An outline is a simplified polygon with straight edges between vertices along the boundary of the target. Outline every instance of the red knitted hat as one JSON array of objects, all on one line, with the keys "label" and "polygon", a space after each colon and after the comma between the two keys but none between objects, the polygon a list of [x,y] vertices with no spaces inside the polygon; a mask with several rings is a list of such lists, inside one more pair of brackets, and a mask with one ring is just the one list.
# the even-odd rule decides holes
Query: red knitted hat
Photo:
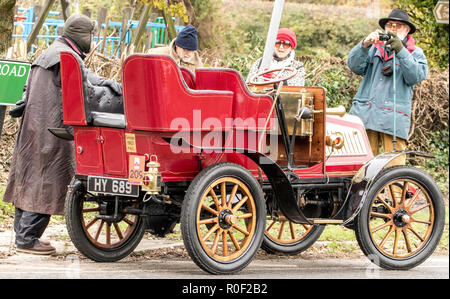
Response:
[{"label": "red knitted hat", "polygon": [[295,32],[287,28],[280,28],[277,35],[277,40],[288,41],[291,43],[292,47],[292,49],[295,49],[297,45],[297,40]]}]

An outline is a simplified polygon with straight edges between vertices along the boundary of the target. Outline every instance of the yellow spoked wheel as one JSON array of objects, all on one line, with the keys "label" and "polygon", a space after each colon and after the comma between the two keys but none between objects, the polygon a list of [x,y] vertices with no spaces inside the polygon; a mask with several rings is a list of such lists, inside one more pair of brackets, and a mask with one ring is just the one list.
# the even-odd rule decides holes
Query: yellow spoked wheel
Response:
[{"label": "yellow spoked wheel", "polygon": [[235,259],[242,255],[248,247],[255,233],[256,214],[255,213],[255,203],[252,195],[243,182],[235,178],[229,177],[219,179],[212,183],[204,193],[199,204],[197,214],[197,233],[204,249],[211,257],[217,260],[226,261]]},{"label": "yellow spoked wheel", "polygon": [[372,202],[370,215],[369,228],[370,234],[373,241],[380,251],[389,256],[396,258],[404,258],[412,255],[419,251],[427,242],[431,235],[435,221],[433,203],[426,189],[418,183],[407,179],[403,180],[395,180],[389,183],[376,194],[375,198]]},{"label": "yellow spoked wheel", "polygon": [[181,225],[184,243],[189,254],[199,267],[208,272],[216,274],[227,274],[239,271],[249,263],[256,253],[261,243],[264,230],[265,216],[265,206],[261,188],[252,175],[246,169],[231,163],[221,163],[207,168],[201,172],[191,184],[183,202]]},{"label": "yellow spoked wheel", "polygon": [[442,196],[434,181],[426,173],[414,168],[401,166],[389,168],[379,175],[368,192],[367,199],[357,219],[356,233],[359,244],[366,255],[375,254],[379,260],[380,266],[390,269],[409,269],[423,262],[434,250],[438,243],[443,230],[444,220],[444,212]]},{"label": "yellow spoked wheel", "polygon": [[267,219],[265,234],[261,248],[265,250],[266,252],[271,253],[298,254],[309,248],[319,238],[325,227],[325,226],[302,224],[297,224],[290,221],[283,216],[277,218],[269,217]]}]

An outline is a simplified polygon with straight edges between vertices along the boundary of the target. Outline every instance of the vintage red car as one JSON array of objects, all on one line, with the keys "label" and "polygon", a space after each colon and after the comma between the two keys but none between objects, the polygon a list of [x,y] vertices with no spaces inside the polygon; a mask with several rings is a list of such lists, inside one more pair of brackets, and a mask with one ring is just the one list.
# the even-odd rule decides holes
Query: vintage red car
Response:
[{"label": "vintage red car", "polygon": [[290,87],[279,85],[247,86],[238,71],[222,68],[198,68],[195,73],[179,68],[171,57],[162,55],[132,55],[123,63],[122,76],[124,99],[124,115],[90,111],[84,96],[81,70],[77,59],[70,53],[61,53],[61,67],[64,123],[73,127],[73,135],[67,131],[53,130],[60,137],[74,140],[76,155],[76,174],[69,187],[66,202],[66,217],[68,232],[76,248],[90,259],[101,262],[117,261],[131,253],[141,240],[145,231],[164,237],[180,222],[184,244],[191,258],[201,269],[214,274],[228,274],[238,272],[249,264],[260,247],[269,252],[298,253],[310,247],[320,236],[326,225],[341,225],[354,230],[362,251],[381,267],[388,269],[409,269],[423,262],[435,249],[440,239],[444,224],[444,206],[441,192],[429,175],[413,167],[388,165],[398,156],[413,152],[392,152],[373,157],[363,125],[360,118],[326,107],[326,89],[319,87]]}]

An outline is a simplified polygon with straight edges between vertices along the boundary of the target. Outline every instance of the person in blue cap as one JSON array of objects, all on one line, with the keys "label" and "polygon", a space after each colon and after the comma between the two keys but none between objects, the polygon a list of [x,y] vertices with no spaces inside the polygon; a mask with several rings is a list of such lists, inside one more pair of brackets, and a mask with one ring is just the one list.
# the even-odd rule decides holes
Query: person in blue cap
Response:
[{"label": "person in blue cap", "polygon": [[198,53],[198,37],[196,28],[192,25],[188,25],[181,30],[176,38],[171,42],[169,46],[165,47],[151,49],[148,53],[153,54],[167,54],[174,58],[178,65],[185,67],[194,72],[196,68],[204,66]]}]

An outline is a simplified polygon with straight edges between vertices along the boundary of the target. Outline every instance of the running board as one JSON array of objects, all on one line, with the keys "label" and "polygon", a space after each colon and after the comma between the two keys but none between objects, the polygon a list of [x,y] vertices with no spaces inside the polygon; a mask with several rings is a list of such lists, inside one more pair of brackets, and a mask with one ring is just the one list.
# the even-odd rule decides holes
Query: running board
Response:
[{"label": "running board", "polygon": [[345,221],[336,219],[316,218],[308,218],[308,220],[314,224],[340,224],[345,223],[343,222]]}]

